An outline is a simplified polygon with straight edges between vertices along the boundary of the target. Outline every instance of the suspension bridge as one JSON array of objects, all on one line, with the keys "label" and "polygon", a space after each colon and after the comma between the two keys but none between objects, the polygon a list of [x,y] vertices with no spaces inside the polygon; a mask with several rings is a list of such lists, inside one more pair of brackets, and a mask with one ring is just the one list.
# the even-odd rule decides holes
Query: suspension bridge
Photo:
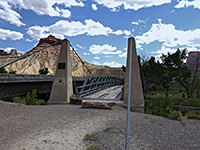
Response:
[{"label": "suspension bridge", "polygon": [[[61,44],[60,52],[57,64],[56,72],[54,76],[34,75],[29,75],[11,74],[13,75],[5,74],[0,74],[0,85],[1,91],[0,98],[17,96],[19,95],[23,95],[27,92],[31,92],[31,89],[36,89],[40,92],[50,92],[50,97],[48,103],[51,104],[58,103],[69,102],[71,95],[77,95],[81,96],[85,99],[92,100],[99,100],[97,99],[106,100],[117,101],[123,100],[124,104],[126,105],[128,101],[128,80],[125,80],[125,85],[121,85],[121,80],[118,78],[110,76],[95,76],[89,68],[80,57],[74,48],[67,39],[63,39],[47,46],[45,46],[40,49],[27,54],[20,57],[1,66],[0,65],[0,69],[6,67],[21,60],[31,56],[40,52],[54,45]],[[143,97],[140,80],[140,76],[138,76],[139,70],[138,65],[136,60],[131,67],[135,70],[131,75],[134,79],[131,80],[130,84],[134,86],[131,87],[131,93],[136,96],[130,96],[135,98],[131,100],[133,110],[139,111],[143,112],[144,104]],[[71,50],[77,55],[78,59],[81,63],[86,69],[90,75],[86,77],[72,77],[72,68],[71,56],[70,52]],[[136,51],[132,54],[130,54],[130,49],[135,49],[135,45],[133,43],[135,39],[130,37],[128,47],[128,56],[132,55],[130,58],[137,59],[135,56],[137,56]],[[128,79],[129,68],[130,62],[129,57],[127,57],[127,66],[126,79]],[[99,91],[104,89],[104,92],[96,93]]]}]

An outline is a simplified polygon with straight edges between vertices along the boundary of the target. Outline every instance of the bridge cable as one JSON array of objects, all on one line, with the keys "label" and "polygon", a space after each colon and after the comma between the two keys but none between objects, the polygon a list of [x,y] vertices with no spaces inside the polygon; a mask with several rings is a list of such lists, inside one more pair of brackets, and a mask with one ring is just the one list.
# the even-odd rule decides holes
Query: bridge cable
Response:
[{"label": "bridge cable", "polygon": [[61,42],[61,41],[62,40],[58,41],[48,46],[43,47],[43,48],[33,52],[27,55],[23,56],[18,59],[6,64],[6,65],[1,66],[0,69],[12,64],[18,61],[26,58],[32,55],[33,54],[37,53],[47,48],[55,45]]},{"label": "bridge cable", "polygon": [[93,76],[93,74],[92,73],[82,60],[81,58],[75,50],[73,46],[70,44],[71,47],[73,51],[77,56],[80,61],[85,67],[89,73]]},{"label": "bridge cable", "polygon": [[128,83],[129,81],[128,88],[128,96],[127,111],[126,126],[126,135],[125,146],[125,150],[129,150],[129,144],[130,128],[130,106],[131,90],[131,73],[132,69],[131,71],[132,65],[131,67],[132,63],[132,50],[133,52],[132,44],[132,40],[130,40],[130,47],[129,51],[130,50],[129,65],[129,79]]}]

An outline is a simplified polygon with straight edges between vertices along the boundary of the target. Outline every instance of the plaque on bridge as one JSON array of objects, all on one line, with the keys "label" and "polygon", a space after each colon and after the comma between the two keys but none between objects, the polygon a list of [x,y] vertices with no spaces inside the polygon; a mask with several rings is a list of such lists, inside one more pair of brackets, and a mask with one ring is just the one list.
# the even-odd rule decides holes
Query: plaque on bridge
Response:
[{"label": "plaque on bridge", "polygon": [[65,69],[65,63],[58,63],[58,69]]}]

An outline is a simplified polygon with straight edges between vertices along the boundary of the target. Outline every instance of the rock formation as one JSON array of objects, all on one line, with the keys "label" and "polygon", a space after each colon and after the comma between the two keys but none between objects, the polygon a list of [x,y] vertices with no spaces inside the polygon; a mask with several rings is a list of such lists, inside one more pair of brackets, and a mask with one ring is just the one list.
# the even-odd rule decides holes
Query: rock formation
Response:
[{"label": "rock formation", "polygon": [[0,50],[0,56],[6,56],[10,57],[15,56],[22,56],[22,53],[19,51],[15,49],[11,49],[10,53],[7,52],[3,50]]},{"label": "rock formation", "polygon": [[18,56],[22,56],[22,53],[19,51],[15,49],[11,49],[10,54],[11,55]]},{"label": "rock formation", "polygon": [[[49,75],[53,75],[55,73],[56,65],[60,50],[61,45],[60,44],[60,43],[53,46],[51,46],[50,45],[60,40],[51,35],[46,38],[42,38],[39,42],[36,47],[35,47],[30,51],[24,54],[23,56],[25,56],[47,46],[50,46],[50,47],[47,48],[24,59],[18,61],[6,67],[6,70],[11,71],[15,70],[17,74],[39,74],[38,71],[44,67],[48,68],[49,74]],[[124,74],[121,68],[113,68],[106,66],[99,66],[87,63],[86,61],[81,58],[82,60],[88,68],[92,71],[93,75],[110,75],[119,77],[120,76],[124,76]],[[80,61],[77,55],[72,51],[71,50],[72,62],[72,75],[75,76],[85,76],[90,75],[86,68],[83,65]],[[5,57],[1,56],[0,59],[0,66],[7,63],[19,58],[20,57]]]}]

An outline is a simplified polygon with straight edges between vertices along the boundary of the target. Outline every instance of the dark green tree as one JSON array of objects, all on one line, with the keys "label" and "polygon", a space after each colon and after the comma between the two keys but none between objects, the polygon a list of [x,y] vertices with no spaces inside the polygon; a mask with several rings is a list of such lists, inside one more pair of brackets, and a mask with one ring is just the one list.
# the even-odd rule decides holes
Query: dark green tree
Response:
[{"label": "dark green tree", "polygon": [[48,68],[44,67],[46,68],[43,68],[38,71],[40,75],[41,74],[47,75],[49,73]]},{"label": "dark green tree", "polygon": [[144,93],[148,93],[150,91],[155,91],[155,90],[160,88],[162,79],[161,80],[162,71],[161,64],[157,61],[156,63],[155,58],[156,57],[151,57],[150,59],[146,60],[142,60],[141,65],[141,69],[140,69],[143,82],[141,83],[143,83],[143,87]]},{"label": "dark green tree", "polygon": [[[176,81],[179,84],[183,87],[184,87],[187,93],[187,96],[189,99],[190,95],[190,87],[189,89],[191,73],[189,69],[186,66],[184,62],[186,59],[187,58],[186,55],[187,54],[186,49],[182,50],[178,49],[177,50],[175,53],[171,54],[169,53],[166,55],[163,54],[161,57],[163,70],[163,76],[166,76],[165,79],[168,78],[168,82]],[[166,88],[168,88],[167,86]]]},{"label": "dark green tree", "polygon": [[0,71],[0,73],[6,73],[8,72],[4,69],[6,68],[1,68]]},{"label": "dark green tree", "polygon": [[123,72],[126,72],[126,68],[123,64],[122,68]]},{"label": "dark green tree", "polygon": [[13,72],[13,70],[8,72],[10,73],[8,74],[16,74],[16,73],[15,69]]}]

